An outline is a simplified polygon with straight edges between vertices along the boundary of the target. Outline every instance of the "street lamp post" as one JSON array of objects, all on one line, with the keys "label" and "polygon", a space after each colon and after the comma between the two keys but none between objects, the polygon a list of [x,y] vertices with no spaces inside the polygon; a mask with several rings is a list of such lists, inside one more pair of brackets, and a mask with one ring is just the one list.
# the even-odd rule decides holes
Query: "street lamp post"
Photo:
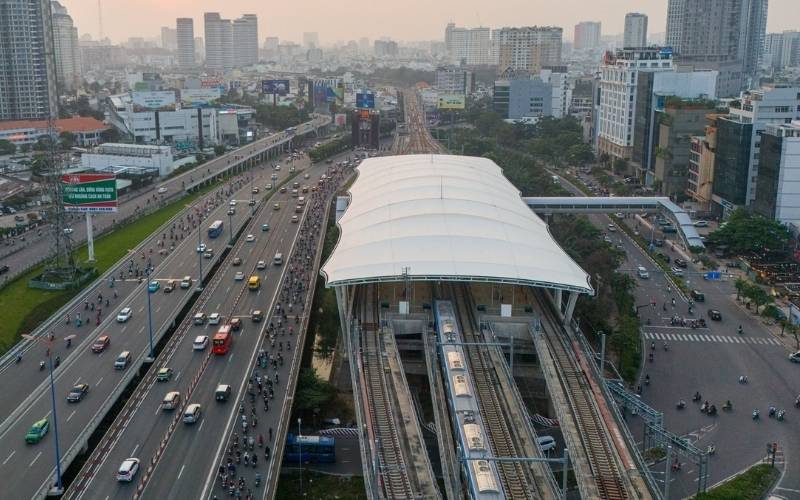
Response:
[{"label": "street lamp post", "polygon": [[302,472],[302,451],[301,436],[302,438],[301,431],[301,418],[298,417],[297,421],[298,423],[298,437],[297,441],[298,445],[298,460],[300,471],[300,482],[299,480],[300,496],[302,499],[303,495]]},{"label": "street lamp post", "polygon": [[198,287],[197,285],[198,290],[202,290],[202,285],[203,275],[202,266],[203,252],[201,248],[202,243],[201,236],[201,218],[198,221],[198,258],[199,268],[198,283]]},{"label": "street lamp post", "polygon": [[151,269],[149,265],[146,271],[147,280],[146,293],[147,297],[148,315],[149,346],[149,355],[146,361],[151,363],[155,360],[154,351],[153,340],[152,317],[151,300],[150,283],[150,279]]},{"label": "street lamp post", "polygon": [[229,245],[233,245],[234,240],[232,231],[233,227],[232,219],[233,215],[229,208],[228,216],[229,214],[229,236],[230,234],[229,241]]}]

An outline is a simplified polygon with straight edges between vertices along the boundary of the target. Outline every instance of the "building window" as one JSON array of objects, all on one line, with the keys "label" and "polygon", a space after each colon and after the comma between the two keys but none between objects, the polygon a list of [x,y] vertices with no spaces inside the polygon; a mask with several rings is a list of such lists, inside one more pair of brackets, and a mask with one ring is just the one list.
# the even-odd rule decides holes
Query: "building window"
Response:
[{"label": "building window", "polygon": [[789,106],[776,106],[775,108],[775,112],[780,113],[784,113],[789,112]]}]

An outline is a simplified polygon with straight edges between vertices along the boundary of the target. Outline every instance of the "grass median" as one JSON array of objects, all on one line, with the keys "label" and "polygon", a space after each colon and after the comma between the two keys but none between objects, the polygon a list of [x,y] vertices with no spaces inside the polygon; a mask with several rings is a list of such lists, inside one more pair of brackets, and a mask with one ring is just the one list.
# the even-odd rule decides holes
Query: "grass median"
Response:
[{"label": "grass median", "polygon": [[[60,291],[49,291],[29,288],[27,284],[30,279],[42,272],[44,265],[39,265],[12,280],[0,290],[0,304],[4,304],[0,311],[0,354],[4,353],[19,341],[21,334],[30,332],[78,294],[85,288]],[[216,186],[212,185],[203,190],[177,200],[152,213],[102,236],[95,240],[95,267],[100,276],[155,231],[196,199]],[[88,251],[85,245],[76,251],[76,258],[80,263],[88,258]],[[85,286],[91,286],[92,282]]]},{"label": "grass median", "polygon": [[766,464],[759,464],[726,482],[706,492],[694,497],[697,500],[758,500],[764,498],[780,473],[776,468]]}]

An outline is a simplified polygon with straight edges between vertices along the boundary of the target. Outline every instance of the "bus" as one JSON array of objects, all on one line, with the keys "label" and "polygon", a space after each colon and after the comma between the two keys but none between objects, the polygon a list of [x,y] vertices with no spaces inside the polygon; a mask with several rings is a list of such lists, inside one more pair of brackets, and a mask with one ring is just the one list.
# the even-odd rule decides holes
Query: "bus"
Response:
[{"label": "bus", "polygon": [[215,220],[209,227],[208,230],[208,237],[212,239],[218,237],[222,233],[223,229],[223,221],[219,220]]},{"label": "bus", "polygon": [[335,463],[335,439],[331,437],[321,436],[299,436],[289,433],[284,451],[284,463],[291,464],[297,464],[299,461],[303,463]]},{"label": "bus", "polygon": [[229,351],[232,341],[231,324],[226,324],[221,326],[213,338],[212,351],[214,354],[223,355]]}]

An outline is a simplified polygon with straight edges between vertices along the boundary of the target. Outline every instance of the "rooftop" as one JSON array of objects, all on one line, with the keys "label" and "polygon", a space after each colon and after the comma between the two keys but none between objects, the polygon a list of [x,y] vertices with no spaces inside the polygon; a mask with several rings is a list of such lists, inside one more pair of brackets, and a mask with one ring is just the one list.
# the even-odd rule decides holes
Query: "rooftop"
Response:
[{"label": "rooftop", "polygon": [[[54,125],[61,132],[89,132],[107,129],[109,127],[105,123],[92,117],[74,117],[70,118],[55,120]],[[12,121],[4,121],[0,122],[0,130],[35,129],[46,129],[48,125],[47,120],[16,120]]]},{"label": "rooftop", "polygon": [[474,281],[508,283],[593,293],[588,276],[558,245],[550,234],[546,224],[527,207],[517,190],[503,175],[500,167],[487,158],[444,155],[407,155],[366,159],[358,168],[358,177],[350,191],[351,202],[339,222],[340,238],[332,254],[321,270],[328,286],[410,279],[420,281]]}]

